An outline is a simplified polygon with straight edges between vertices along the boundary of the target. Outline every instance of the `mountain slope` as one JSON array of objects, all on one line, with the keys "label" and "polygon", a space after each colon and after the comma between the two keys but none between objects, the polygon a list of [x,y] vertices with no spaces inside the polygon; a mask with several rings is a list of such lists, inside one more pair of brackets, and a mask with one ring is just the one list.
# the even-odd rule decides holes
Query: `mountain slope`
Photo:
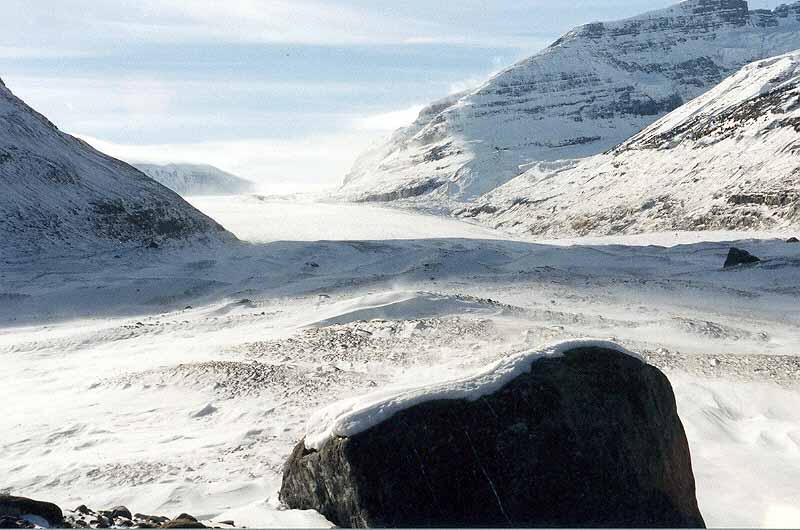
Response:
[{"label": "mountain slope", "polygon": [[586,24],[568,33],[546,49],[500,73],[475,90],[444,99],[425,109],[414,124],[395,133],[387,143],[363,155],[346,178],[341,193],[352,200],[390,200],[432,192],[460,200],[470,200],[504,183],[523,172],[525,166],[536,162],[587,157],[612,148],[686,101],[701,94],[749,62],[800,48],[800,2],[774,9],[750,11],[743,0],[687,0],[671,7],[618,22]]},{"label": "mountain slope", "polygon": [[102,249],[188,239],[208,241],[235,239],[224,228],[194,208],[177,195],[127,164],[97,151],[84,142],[60,131],[50,122],[19,99],[0,81],[0,227],[0,256],[7,257],[47,250],[58,251],[98,251]]},{"label": "mountain slope", "polygon": [[206,195],[227,195],[247,193],[254,191],[254,183],[248,180],[233,175],[211,165],[191,164],[171,164],[161,165],[141,163],[134,163],[135,167],[150,177],[179,194],[183,196]]},{"label": "mountain slope", "polygon": [[459,213],[463,216],[474,217],[507,230],[556,236],[576,234],[608,234],[666,230],[769,228],[800,222],[800,50],[788,54],[750,64],[705,94],[669,114],[609,153],[574,162],[539,165],[482,198],[479,205]]}]

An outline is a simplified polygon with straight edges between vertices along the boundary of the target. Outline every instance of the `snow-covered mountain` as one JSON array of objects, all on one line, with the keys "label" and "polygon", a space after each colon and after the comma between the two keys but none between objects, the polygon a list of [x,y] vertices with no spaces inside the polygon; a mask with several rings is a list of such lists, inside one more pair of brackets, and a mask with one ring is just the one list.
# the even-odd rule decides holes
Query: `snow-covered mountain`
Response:
[{"label": "snow-covered mountain", "polygon": [[412,125],[398,131],[386,143],[362,155],[346,178],[341,193],[352,200],[391,200],[429,193],[467,201],[500,186],[537,162],[581,158],[606,151],[624,141],[670,111],[705,92],[749,62],[800,49],[800,2],[767,10],[750,10],[744,0],[687,0],[671,7],[617,22],[587,24],[567,33],[547,49],[499,73],[475,90],[445,98],[424,109]]},{"label": "snow-covered mountain", "polygon": [[59,131],[57,127],[18,98],[0,81],[0,257],[6,258],[43,250],[62,251],[96,251],[128,245],[157,244],[170,240],[196,239],[205,240],[233,240],[233,236],[217,223],[194,208],[176,194],[129,165],[95,150],[83,141]]},{"label": "snow-covered mountain", "polygon": [[233,175],[211,165],[193,164],[171,164],[161,165],[141,163],[133,163],[135,167],[150,177],[167,187],[183,196],[206,195],[228,195],[254,192],[254,183],[248,180]]},{"label": "snow-covered mountain", "polygon": [[480,199],[478,205],[459,213],[512,231],[551,235],[627,233],[666,230],[742,229],[769,228],[800,222],[800,51],[751,63],[708,92],[674,111],[610,152],[578,161],[540,164]]}]

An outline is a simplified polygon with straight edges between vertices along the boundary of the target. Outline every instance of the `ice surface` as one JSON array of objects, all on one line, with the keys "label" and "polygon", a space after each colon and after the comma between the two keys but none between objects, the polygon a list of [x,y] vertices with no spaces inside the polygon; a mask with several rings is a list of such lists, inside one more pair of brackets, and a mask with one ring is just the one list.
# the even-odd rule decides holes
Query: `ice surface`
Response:
[{"label": "ice surface", "polygon": [[470,224],[439,216],[429,215],[424,216],[395,209],[366,205],[334,204],[306,200],[290,201],[254,196],[237,196],[223,200],[216,197],[189,197],[189,202],[218,221],[240,238],[254,242],[287,241],[315,241],[372,240],[459,237],[494,239],[502,236],[495,231],[475,224]]},{"label": "ice surface", "polygon": [[319,316],[321,318],[308,324],[315,326],[327,326],[362,320],[385,319],[403,320],[413,318],[423,318],[448,315],[498,315],[502,313],[501,309],[487,301],[427,292],[397,290],[367,295],[331,305],[323,310]]}]

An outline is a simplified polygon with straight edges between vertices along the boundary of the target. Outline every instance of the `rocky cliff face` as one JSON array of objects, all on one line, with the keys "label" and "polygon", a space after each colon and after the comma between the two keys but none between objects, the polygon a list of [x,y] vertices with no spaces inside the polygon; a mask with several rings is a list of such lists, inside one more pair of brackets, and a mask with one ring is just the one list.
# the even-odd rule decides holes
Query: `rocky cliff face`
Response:
[{"label": "rocky cliff face", "polygon": [[147,244],[153,246],[172,240],[194,240],[215,241],[236,239],[218,224],[195,209],[176,194],[127,164],[97,151],[84,142],[60,131],[54,125],[15,96],[0,81],[0,215],[0,257],[7,258],[45,251],[96,252],[106,249]]},{"label": "rocky cliff face", "polygon": [[610,152],[574,162],[541,164],[480,199],[477,205],[460,212],[461,216],[474,217],[505,230],[553,236],[593,234],[597,235],[669,230],[742,229],[774,228],[800,221],[800,55],[800,51],[749,64],[702,96],[676,110]]},{"label": "rocky cliff face", "polygon": [[617,22],[587,24],[569,32],[545,50],[501,72],[475,90],[446,98],[424,109],[415,123],[396,132],[387,143],[363,155],[345,180],[342,195],[354,200],[389,200],[430,193],[457,199],[472,199],[512,179],[536,162],[579,158],[601,153],[619,144],[680,105],[700,95],[749,62],[800,48],[800,2],[772,9],[751,11],[743,0],[687,0],[672,7]]},{"label": "rocky cliff face", "polygon": [[252,182],[233,175],[213,166],[201,164],[170,164],[162,165],[138,163],[134,166],[147,175],[170,189],[183,196],[210,195],[230,195],[253,192],[255,187]]}]

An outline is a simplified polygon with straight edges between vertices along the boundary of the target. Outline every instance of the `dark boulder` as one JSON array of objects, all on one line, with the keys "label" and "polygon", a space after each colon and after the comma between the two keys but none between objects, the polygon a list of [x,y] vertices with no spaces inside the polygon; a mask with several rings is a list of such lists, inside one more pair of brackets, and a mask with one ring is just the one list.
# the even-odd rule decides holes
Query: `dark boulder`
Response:
[{"label": "dark boulder", "polygon": [[347,437],[331,436],[316,451],[299,442],[286,464],[279,498],[292,509],[315,509],[340,527],[704,527],[698,507],[688,445],[669,380],[657,369],[630,355],[595,345],[585,345],[567,350],[562,357],[543,357],[494,392],[474,400],[442,399],[420,402],[395,413],[377,425]]},{"label": "dark boulder", "polygon": [[0,517],[17,518],[21,518],[25,516],[30,516],[39,517],[45,520],[51,526],[60,526],[64,523],[62,510],[56,505],[52,503],[34,500],[29,498],[6,495],[0,495]]},{"label": "dark boulder", "polygon": [[799,239],[796,237],[791,237],[786,240],[787,243],[800,243],[800,239]]},{"label": "dark boulder", "polygon": [[0,528],[5,529],[26,529],[35,528],[35,525],[23,519],[14,516],[10,516],[0,515]]},{"label": "dark boulder", "polygon": [[98,515],[96,519],[89,520],[89,525],[94,528],[99,528],[103,529],[106,528],[110,528],[112,521],[107,517],[102,515]]},{"label": "dark boulder", "polygon": [[122,517],[128,519],[132,519],[132,515],[130,511],[127,507],[123,506],[117,506],[111,509],[111,517],[114,518]]},{"label": "dark boulder", "polygon": [[206,526],[196,520],[192,519],[176,518],[161,525],[160,528],[167,529],[174,528],[178,529],[193,528],[207,528]]},{"label": "dark boulder", "polygon": [[760,262],[760,258],[757,257],[744,250],[732,247],[729,251],[723,268],[728,268],[744,264],[750,264]]}]

